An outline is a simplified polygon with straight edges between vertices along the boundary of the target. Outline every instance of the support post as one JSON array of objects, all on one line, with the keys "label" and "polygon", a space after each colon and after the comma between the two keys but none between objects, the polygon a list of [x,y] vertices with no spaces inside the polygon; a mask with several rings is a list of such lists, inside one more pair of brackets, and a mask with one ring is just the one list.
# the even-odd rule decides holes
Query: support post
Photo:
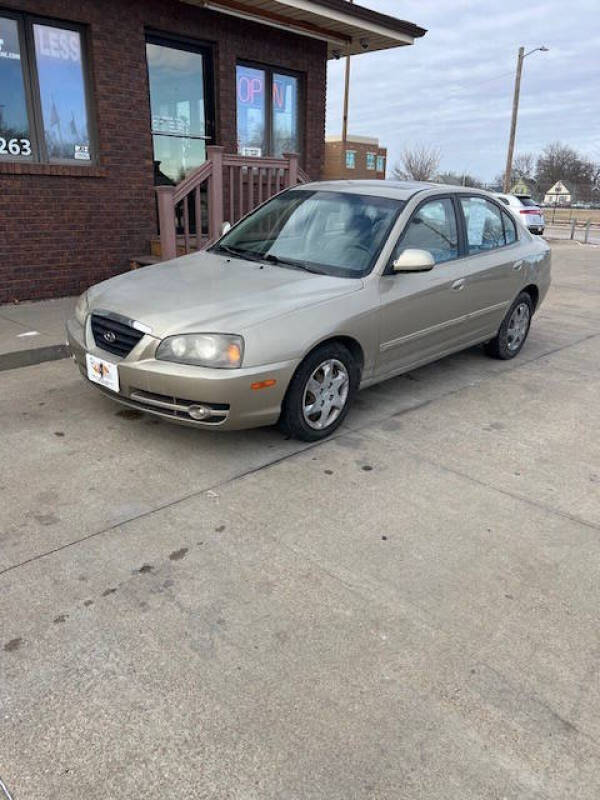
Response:
[{"label": "support post", "polygon": [[584,243],[587,244],[589,239],[589,235],[591,224],[591,219],[588,219],[587,223],[586,223],[584,239]]},{"label": "support post", "polygon": [[176,258],[176,238],[175,215],[175,206],[173,198],[175,191],[175,187],[171,186],[157,186],[155,189],[157,196],[159,230],[161,249],[161,257],[164,262]]},{"label": "support post", "polygon": [[290,187],[297,185],[298,181],[298,155],[295,153],[284,153],[283,156],[288,162],[288,180],[287,185]]},{"label": "support post", "polygon": [[570,239],[573,240],[574,238],[575,228],[576,224],[576,220],[574,217],[571,222],[570,229]]},{"label": "support post", "polygon": [[223,181],[223,159],[224,147],[222,146],[210,145],[206,147],[207,159],[212,162],[212,172],[208,187],[209,199],[209,240],[214,240],[220,236],[224,218]]}]

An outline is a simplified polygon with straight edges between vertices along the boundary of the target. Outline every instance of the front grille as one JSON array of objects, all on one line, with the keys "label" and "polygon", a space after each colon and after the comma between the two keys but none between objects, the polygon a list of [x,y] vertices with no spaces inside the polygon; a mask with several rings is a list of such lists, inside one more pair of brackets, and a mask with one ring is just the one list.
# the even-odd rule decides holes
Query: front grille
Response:
[{"label": "front grille", "polygon": [[109,317],[97,314],[92,314],[91,319],[91,328],[96,346],[106,351],[118,356],[123,357],[127,356],[144,335],[144,333],[135,329],[128,325],[117,321]]}]

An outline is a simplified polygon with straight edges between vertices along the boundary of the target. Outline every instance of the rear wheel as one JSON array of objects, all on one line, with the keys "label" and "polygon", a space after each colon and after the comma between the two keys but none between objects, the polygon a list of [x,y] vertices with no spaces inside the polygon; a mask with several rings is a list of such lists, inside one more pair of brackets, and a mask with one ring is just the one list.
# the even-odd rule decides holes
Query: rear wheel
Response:
[{"label": "rear wheel", "polygon": [[501,325],[496,337],[486,344],[485,349],[487,354],[495,358],[506,360],[514,358],[521,350],[529,332],[533,308],[531,297],[527,292],[521,292],[509,309]]},{"label": "rear wheel", "polygon": [[360,370],[348,349],[340,343],[332,342],[318,348],[307,356],[296,372],[289,386],[283,405],[280,424],[286,434],[305,441],[315,441],[327,437],[340,425],[347,414],[360,381]]}]

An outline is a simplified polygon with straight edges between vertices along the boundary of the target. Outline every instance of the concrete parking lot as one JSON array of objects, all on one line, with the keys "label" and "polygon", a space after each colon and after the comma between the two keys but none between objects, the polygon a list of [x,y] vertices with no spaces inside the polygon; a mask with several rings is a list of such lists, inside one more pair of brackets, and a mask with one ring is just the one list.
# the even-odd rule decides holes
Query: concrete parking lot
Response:
[{"label": "concrete parking lot", "polygon": [[142,798],[241,800],[569,800],[600,797],[600,356],[600,249],[559,242],[554,245],[554,284],[520,357],[508,364],[488,359],[478,347],[363,392],[343,429],[331,440],[314,447],[283,439],[274,429],[220,435],[171,426],[113,404],[85,385],[68,359],[0,373],[0,775],[15,800]]}]

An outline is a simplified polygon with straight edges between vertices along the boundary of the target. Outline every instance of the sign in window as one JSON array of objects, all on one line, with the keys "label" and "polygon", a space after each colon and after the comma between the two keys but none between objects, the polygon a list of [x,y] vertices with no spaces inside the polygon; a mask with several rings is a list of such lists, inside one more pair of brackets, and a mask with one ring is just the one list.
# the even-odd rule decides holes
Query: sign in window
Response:
[{"label": "sign in window", "polygon": [[299,80],[296,76],[279,72],[266,67],[262,68],[239,64],[236,68],[236,96],[238,152],[243,155],[260,157],[265,156],[281,157],[285,153],[298,153],[301,148],[299,133]]},{"label": "sign in window", "polygon": [[[35,22],[27,15],[0,16],[0,157],[27,158],[44,162],[90,162],[93,157],[89,126],[85,72],[81,32],[75,28]],[[30,113],[35,106],[41,110],[41,118]]]},{"label": "sign in window", "polygon": [[17,20],[0,17],[0,85],[2,89],[0,104],[0,156],[8,156],[26,157],[32,155],[31,141],[20,46]]}]

